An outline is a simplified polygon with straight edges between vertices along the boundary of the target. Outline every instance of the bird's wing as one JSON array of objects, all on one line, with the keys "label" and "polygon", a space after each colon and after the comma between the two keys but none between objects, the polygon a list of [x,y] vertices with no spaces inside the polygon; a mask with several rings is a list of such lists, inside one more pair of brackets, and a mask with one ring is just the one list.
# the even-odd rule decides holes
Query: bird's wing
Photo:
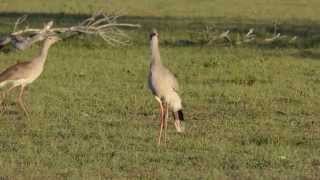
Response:
[{"label": "bird's wing", "polygon": [[172,77],[173,75],[172,83],[172,87],[175,91],[179,91],[179,85],[177,81],[177,80],[173,74]]},{"label": "bird's wing", "polygon": [[24,71],[29,69],[26,69],[21,67],[27,66],[31,63],[29,62],[20,62],[22,63],[18,63],[12,66],[11,66],[5,70],[0,74],[0,82],[2,82],[8,80],[15,80],[23,78],[25,73]]},{"label": "bird's wing", "polygon": [[165,69],[166,71],[167,80],[170,84],[170,86],[174,89],[172,90],[179,91],[179,85],[176,78],[174,74],[172,73],[167,69]]},{"label": "bird's wing", "polygon": [[153,92],[151,93],[155,94],[154,83],[153,85],[152,77],[152,73],[150,70],[148,77],[148,83],[149,89]]}]

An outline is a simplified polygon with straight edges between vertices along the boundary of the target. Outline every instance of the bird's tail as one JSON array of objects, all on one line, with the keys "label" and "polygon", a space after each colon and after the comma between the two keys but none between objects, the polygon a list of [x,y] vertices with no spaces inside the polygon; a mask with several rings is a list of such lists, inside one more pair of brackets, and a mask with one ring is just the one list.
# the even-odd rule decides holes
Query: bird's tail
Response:
[{"label": "bird's tail", "polygon": [[183,115],[182,108],[181,110],[177,111],[178,117],[177,115],[177,119],[181,120],[179,121],[184,121],[184,116]]},{"label": "bird's tail", "polygon": [[176,128],[177,132],[183,132],[185,131],[184,122],[184,118],[183,113],[181,108],[180,110],[179,110],[175,112],[173,110],[173,114],[175,121],[174,123]]},{"label": "bird's tail", "polygon": [[169,105],[172,109],[173,110],[173,114],[175,121],[175,126],[177,131],[180,132],[184,132],[184,118],[182,110],[182,106],[181,99],[177,93],[175,92],[173,93],[171,93],[170,96],[166,97],[166,99]]}]

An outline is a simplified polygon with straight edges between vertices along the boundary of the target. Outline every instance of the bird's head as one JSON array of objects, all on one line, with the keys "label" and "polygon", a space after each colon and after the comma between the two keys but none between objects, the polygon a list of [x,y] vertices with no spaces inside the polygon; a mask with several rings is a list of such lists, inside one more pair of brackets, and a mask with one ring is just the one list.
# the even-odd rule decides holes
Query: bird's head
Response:
[{"label": "bird's head", "polygon": [[150,40],[154,37],[158,37],[158,33],[156,29],[153,29],[150,34]]}]

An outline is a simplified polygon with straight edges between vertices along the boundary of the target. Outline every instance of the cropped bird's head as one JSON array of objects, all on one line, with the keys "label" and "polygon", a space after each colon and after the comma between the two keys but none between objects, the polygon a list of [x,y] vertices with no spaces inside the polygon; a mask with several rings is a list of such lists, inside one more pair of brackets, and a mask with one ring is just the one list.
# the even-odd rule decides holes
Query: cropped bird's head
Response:
[{"label": "cropped bird's head", "polygon": [[153,29],[150,34],[150,41],[153,37],[157,36],[155,37],[158,37],[158,33],[156,29]]}]

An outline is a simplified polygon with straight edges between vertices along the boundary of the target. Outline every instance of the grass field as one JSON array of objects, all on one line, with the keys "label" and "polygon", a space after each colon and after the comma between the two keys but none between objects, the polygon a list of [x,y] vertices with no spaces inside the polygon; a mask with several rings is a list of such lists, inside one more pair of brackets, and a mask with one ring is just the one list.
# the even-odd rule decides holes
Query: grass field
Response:
[{"label": "grass field", "polygon": [[0,10],[3,12],[10,12],[14,11],[25,12],[41,12],[58,13],[62,12],[69,13],[91,13],[99,9],[114,11],[115,9],[120,10],[125,14],[132,16],[144,16],[162,17],[164,16],[175,17],[179,16],[184,17],[212,17],[235,18],[267,19],[276,20],[286,20],[291,19],[310,20],[319,21],[318,10],[316,7],[320,7],[320,2],[317,0],[295,0],[294,2],[291,0],[262,0],[258,1],[252,0],[241,1],[237,0],[203,0],[199,1],[191,0],[178,0],[172,1],[158,0],[154,1],[146,0],[133,1],[119,0],[95,0],[79,2],[79,0],[71,0],[67,1],[61,0],[49,1],[29,0],[27,5],[24,0],[1,0]]},{"label": "grass field", "polygon": [[[28,4],[21,0],[1,0],[0,5],[1,13],[0,20],[1,34],[9,32],[15,19],[27,11],[30,15],[29,24],[38,27],[52,18],[60,25],[73,24],[85,18],[85,14],[100,8],[123,9],[128,13],[123,21],[142,24],[143,28],[128,31],[132,38],[132,45],[127,47],[111,47],[100,41],[95,41],[91,38],[75,39],[61,42],[51,47],[43,75],[28,88],[25,99],[31,111],[31,117],[29,121],[16,106],[14,94],[6,101],[8,110],[0,114],[0,180],[23,179],[320,179],[320,50],[317,9],[320,5],[316,0],[283,1],[263,0],[258,3],[252,0],[241,3],[233,0],[221,1],[204,0],[200,2],[188,0],[170,1],[170,7],[159,9],[167,2],[160,0],[154,2],[143,0],[136,4],[130,1],[111,1],[112,6],[104,7],[105,1],[95,1],[88,9],[85,1],[81,4],[74,0],[63,3],[59,0],[44,3],[38,0],[30,0]],[[162,60],[177,76],[180,83],[188,131],[182,135],[175,132],[171,120],[169,126],[169,140],[167,146],[156,146],[156,140],[159,123],[157,105],[147,87],[147,78],[149,63],[148,33],[152,27],[158,28],[160,33]],[[174,43],[178,40],[190,39],[190,33],[197,31],[208,24],[217,24],[222,29],[233,26],[246,31],[250,26],[265,28],[267,33],[275,20],[283,21],[284,33],[294,34],[298,33],[309,42],[296,46],[208,46],[204,45],[180,46]],[[26,60],[34,56],[39,50],[39,45],[25,51],[0,52],[0,71],[19,60]],[[252,14],[253,9],[263,8],[258,15]]]}]

